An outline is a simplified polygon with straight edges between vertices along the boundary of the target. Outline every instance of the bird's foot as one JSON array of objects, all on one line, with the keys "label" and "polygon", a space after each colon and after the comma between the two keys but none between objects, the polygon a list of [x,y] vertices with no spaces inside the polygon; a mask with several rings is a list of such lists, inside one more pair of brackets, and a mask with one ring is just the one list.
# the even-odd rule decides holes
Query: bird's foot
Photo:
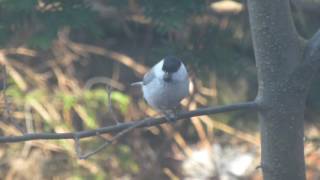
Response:
[{"label": "bird's foot", "polygon": [[163,113],[165,117],[168,122],[173,123],[176,121],[176,114],[175,113],[171,113],[165,112],[167,113]]}]

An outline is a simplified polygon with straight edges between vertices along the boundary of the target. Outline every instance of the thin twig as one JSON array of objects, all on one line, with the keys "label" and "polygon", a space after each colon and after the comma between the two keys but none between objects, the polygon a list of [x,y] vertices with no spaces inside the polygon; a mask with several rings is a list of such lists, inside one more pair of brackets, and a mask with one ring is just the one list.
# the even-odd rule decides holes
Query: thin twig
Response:
[{"label": "thin twig", "polygon": [[26,102],[24,105],[24,114],[26,126],[26,129],[27,133],[34,133],[34,129],[33,118],[31,111],[31,106],[30,104]]},{"label": "thin twig", "polygon": [[108,104],[108,110],[110,113],[113,120],[116,124],[120,124],[120,122],[117,117],[115,113],[114,112],[113,108],[112,101],[111,97],[113,89],[110,85],[108,88],[107,86]]},{"label": "thin twig", "polygon": [[4,102],[4,120],[8,122],[8,123],[12,123],[16,129],[17,128],[20,132],[24,133],[25,132],[24,130],[20,125],[13,121],[11,114],[11,103],[9,98],[8,100],[8,97],[6,93],[7,89],[7,80],[8,78],[6,65],[4,63],[3,68],[2,76],[3,78],[3,88],[2,90]]},{"label": "thin twig", "polygon": [[7,121],[11,121],[10,111],[9,107],[10,109],[6,94],[7,84],[7,72],[6,67],[7,66],[3,65],[3,71],[2,75],[3,79],[3,88],[2,92],[3,90],[4,106],[4,119]]},{"label": "thin twig", "polygon": [[84,88],[87,89],[91,89],[94,85],[99,84],[106,84],[108,86],[112,87],[121,91],[123,91],[125,88],[125,86],[121,83],[110,78],[106,77],[92,77],[94,78],[90,78],[85,84]]},{"label": "thin twig", "polygon": [[[0,143],[11,143],[27,141],[34,140],[44,140],[71,139],[75,139],[76,135],[79,139],[82,138],[96,136],[97,134],[114,133],[119,132],[130,127],[135,126],[138,128],[155,126],[161,124],[168,122],[166,117],[162,116],[157,118],[144,118],[146,119],[131,122],[123,123],[116,125],[108,126],[92,130],[80,131],[75,133],[69,132],[71,133],[38,133],[26,134],[19,136],[4,136],[0,137]],[[200,108],[194,111],[179,113],[174,117],[174,120],[187,120],[191,117],[227,112],[241,110],[256,110],[258,106],[256,102],[252,101],[241,103],[235,104],[222,106],[218,107],[214,107]],[[138,122],[140,125],[136,126]]]},{"label": "thin twig", "polygon": [[75,147],[74,147],[77,155],[80,159],[81,150],[80,139],[76,134],[74,138],[75,143]]},{"label": "thin twig", "polygon": [[[93,87],[93,85],[100,83],[102,83],[106,85],[107,95],[108,106],[108,110],[110,113],[113,120],[116,124],[120,124],[120,120],[119,122],[115,114],[113,109],[111,96],[113,91],[113,87],[112,83],[108,83],[111,82],[118,82],[111,79],[104,77],[94,77],[96,78],[92,78],[87,81],[84,87],[89,90]],[[122,86],[122,89],[118,88],[118,89],[122,90],[123,88]],[[120,85],[124,86],[121,84],[120,84]]]},{"label": "thin twig", "polygon": [[[137,126],[132,126],[126,129],[125,129],[112,138],[112,140],[108,140],[104,142],[104,143],[94,150],[82,155],[81,148],[80,140],[78,136],[77,136],[74,138],[75,142],[75,147],[76,153],[79,159],[85,159],[99,152],[109,145],[109,144],[117,139],[117,137],[119,137],[135,128]],[[120,124],[115,114],[114,113],[112,103],[111,94],[112,96],[113,87],[108,84],[104,82],[106,85],[107,94],[108,98],[107,97],[108,105],[108,111],[109,111],[114,122],[118,125]],[[99,79],[95,78],[97,79],[92,79],[87,82],[85,86],[85,89],[91,89],[94,84],[100,82],[98,81],[102,79],[101,78]],[[101,137],[101,134],[98,132],[95,134],[100,137]],[[103,138],[102,138],[102,139],[106,140]]]},{"label": "thin twig", "polygon": [[111,140],[108,140],[93,151],[87,153],[83,155],[79,154],[78,155],[79,158],[82,159],[86,159],[95,154],[99,152],[120,138],[133,130],[139,126],[142,125],[143,121],[138,121],[137,123],[128,128],[123,130],[118,133],[113,137],[112,138]]},{"label": "thin twig", "polygon": [[[99,152],[105,148],[117,139],[129,132],[141,124],[138,123],[128,128],[121,131],[110,140],[105,141],[104,143],[94,150],[82,155],[81,151],[81,147],[79,138],[75,138],[75,145],[76,153],[79,159],[86,159],[95,154]],[[117,125],[120,124],[120,123],[117,118],[113,111],[111,96],[112,92],[112,88],[111,86],[107,86],[108,104],[108,109],[110,113],[112,118]],[[97,136],[101,137],[101,133],[97,132]],[[105,140],[104,138],[101,139]]]}]

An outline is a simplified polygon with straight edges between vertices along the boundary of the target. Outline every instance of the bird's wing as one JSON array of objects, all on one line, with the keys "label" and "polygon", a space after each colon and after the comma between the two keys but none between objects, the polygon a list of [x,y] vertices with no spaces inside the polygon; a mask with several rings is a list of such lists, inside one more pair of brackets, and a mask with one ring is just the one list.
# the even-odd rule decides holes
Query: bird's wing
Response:
[{"label": "bird's wing", "polygon": [[131,86],[140,86],[144,84],[142,83],[144,82],[141,81],[137,82],[131,83]]},{"label": "bird's wing", "polygon": [[146,85],[150,83],[155,77],[155,75],[153,69],[152,69],[144,75],[143,81],[143,85]]}]

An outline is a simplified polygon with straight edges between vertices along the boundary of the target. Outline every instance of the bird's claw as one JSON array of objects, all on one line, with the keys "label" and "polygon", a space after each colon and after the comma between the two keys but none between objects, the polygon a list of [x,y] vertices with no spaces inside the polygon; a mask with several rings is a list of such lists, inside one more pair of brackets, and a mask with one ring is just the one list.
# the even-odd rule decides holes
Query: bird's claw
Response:
[{"label": "bird's claw", "polygon": [[175,114],[171,113],[164,113],[165,118],[168,122],[173,123],[176,121],[176,117]]}]

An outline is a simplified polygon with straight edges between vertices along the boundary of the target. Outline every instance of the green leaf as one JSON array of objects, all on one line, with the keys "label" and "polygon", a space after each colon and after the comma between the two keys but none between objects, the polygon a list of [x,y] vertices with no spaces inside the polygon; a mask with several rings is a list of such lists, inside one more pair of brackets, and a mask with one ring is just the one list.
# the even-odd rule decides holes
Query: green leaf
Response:
[{"label": "green leaf", "polygon": [[84,119],[84,122],[88,127],[94,129],[92,128],[97,128],[96,119],[95,111],[91,110],[87,108],[88,109],[82,109],[87,113],[88,117]]},{"label": "green leaf", "polygon": [[69,94],[65,94],[61,93],[62,94],[58,95],[61,99],[63,103],[63,106],[64,110],[69,110],[76,104],[77,100],[77,98],[73,95]]},{"label": "green leaf", "polygon": [[38,90],[34,90],[30,92],[27,94],[26,93],[25,100],[28,101],[34,99],[40,100],[44,98],[47,94],[46,92],[40,89],[36,89]]},{"label": "green leaf", "polygon": [[129,96],[117,91],[113,92],[112,91],[111,98],[112,100],[120,104],[119,105],[119,106],[122,113],[125,113],[127,110],[127,108],[130,102],[130,98]]}]

